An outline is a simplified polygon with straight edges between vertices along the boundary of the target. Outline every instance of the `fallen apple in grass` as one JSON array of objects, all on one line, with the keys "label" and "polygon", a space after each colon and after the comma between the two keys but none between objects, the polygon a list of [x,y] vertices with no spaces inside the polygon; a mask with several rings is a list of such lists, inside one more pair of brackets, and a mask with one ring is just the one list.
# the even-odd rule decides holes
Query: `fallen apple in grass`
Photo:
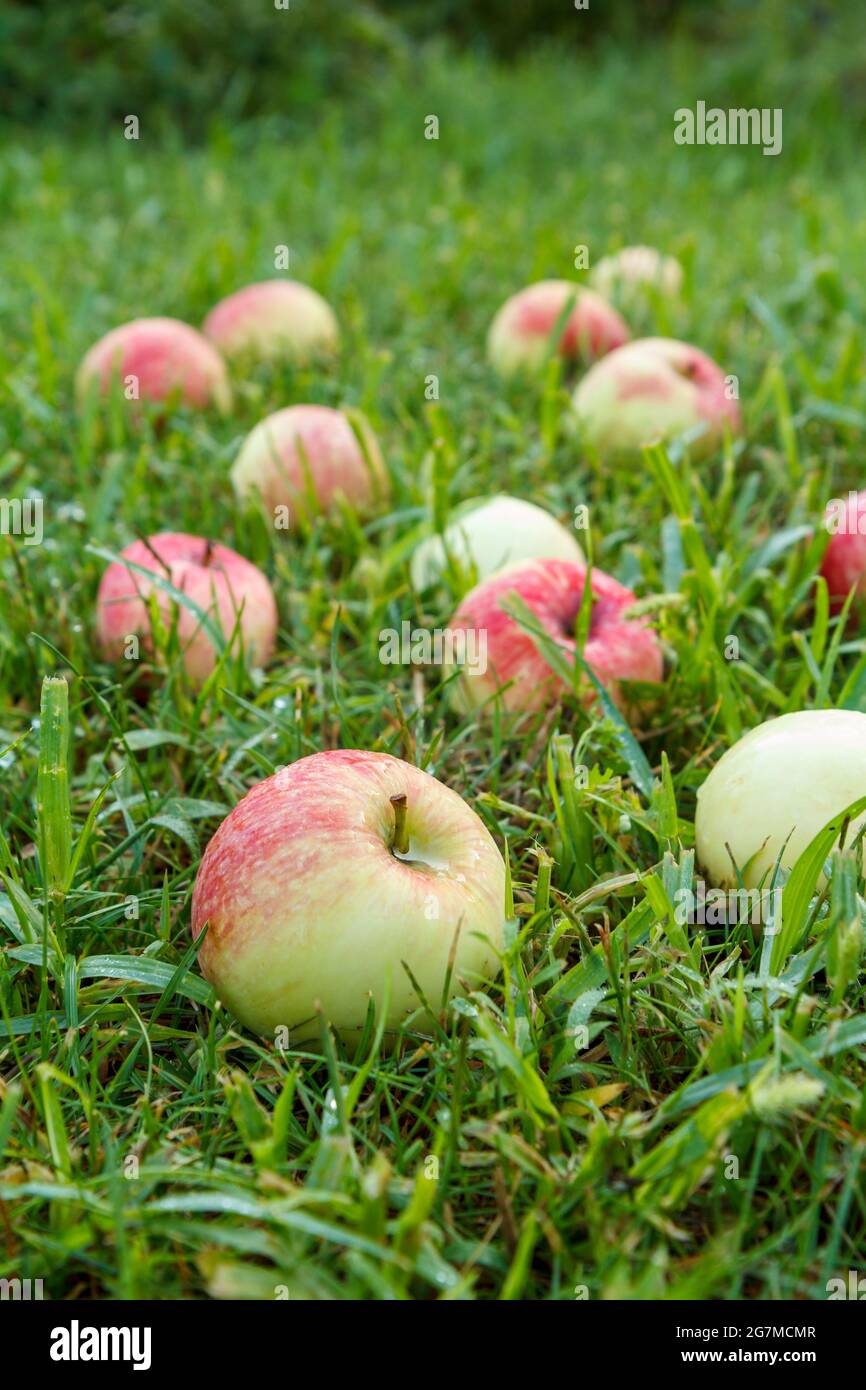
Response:
[{"label": "fallen apple in grass", "polygon": [[583,562],[583,554],[573,534],[544,509],[524,500],[506,495],[500,495],[490,499],[467,504],[447,527],[443,534],[427,538],[416,549],[411,560],[411,578],[417,590],[435,582],[447,568],[449,556],[465,570],[473,569],[478,580],[486,579],[503,567],[528,559],[545,557]]},{"label": "fallen apple in grass", "polygon": [[271,280],[246,286],[222,300],[211,311],[203,324],[203,333],[228,359],[249,358],[268,360],[283,358],[299,364],[334,354],[338,350],[339,332],[336,318],[327,302],[314,290],[294,280]]},{"label": "fallen apple in grass", "polygon": [[866,490],[859,492],[849,492],[846,499],[835,499],[828,504],[825,515],[825,524],[830,533],[830,539],[822,559],[821,572],[825,579],[834,608],[840,608],[852,588],[857,590],[855,602],[862,603],[866,595]]},{"label": "fallen apple in grass", "polygon": [[627,247],[599,261],[590,274],[590,283],[601,295],[626,308],[636,308],[647,299],[647,290],[666,299],[676,299],[682,290],[683,278],[682,266],[674,257],[663,255],[653,247],[641,245]]},{"label": "fallen apple in grass", "polygon": [[185,670],[194,684],[201,685],[215,669],[219,652],[198,613],[175,598],[163,585],[170,585],[203,612],[232,647],[233,655],[241,646],[248,667],[264,667],[274,652],[278,622],[277,604],[267,577],[253,564],[226,546],[184,533],[162,533],[129,545],[104,572],[97,595],[97,623],[99,644],[104,658],[115,662],[136,651],[135,637],[149,654],[153,650],[150,603],[154,597],[163,627],[170,628],[176,612],[177,634]]},{"label": "fallen apple in grass", "polygon": [[121,399],[130,401],[173,402],[198,408],[213,404],[225,412],[231,408],[231,392],[224,362],[212,344],[192,327],[171,317],[136,319],[111,331],[99,340],[86,354],[77,373],[76,390],[79,401],[84,402],[91,396],[105,396],[116,390]]},{"label": "fallen apple in grass", "polygon": [[544,280],[528,286],[507,300],[495,315],[488,334],[487,347],[489,361],[497,373],[506,378],[518,374],[537,374],[546,360],[551,348],[551,336],[567,305],[572,304],[564,323],[558,346],[558,353],[569,362],[593,361],[628,341],[630,334],[627,326],[619,314],[597,294],[565,280]]},{"label": "fallen apple in grass", "polygon": [[[460,651],[459,633],[467,650],[479,650],[482,634],[486,644],[486,661],[465,666],[455,686],[458,702],[465,708],[474,708],[498,695],[506,711],[535,711],[556,700],[567,688],[535,644],[537,640],[502,606],[516,593],[536,623],[572,665],[576,648],[576,627],[587,576],[586,564],[553,559],[539,559],[512,566],[475,587],[461,603],[448,628],[453,635],[450,650]],[[617,704],[624,704],[620,681],[661,682],[663,674],[663,656],[656,633],[642,620],[629,618],[625,611],[636,602],[634,593],[597,568],[591,570],[592,603],[589,628],[582,650],[583,658]],[[595,690],[587,680],[586,700],[595,700]]]},{"label": "fallen apple in grass", "polygon": [[297,405],[280,410],[261,421],[247,437],[230,474],[239,500],[243,501],[259,496],[266,509],[276,515],[281,508],[285,513],[284,530],[293,527],[299,518],[336,510],[341,498],[359,512],[367,511],[389,492],[389,481],[376,437],[360,411],[345,412],[318,405]]},{"label": "fallen apple in grass", "polygon": [[[505,913],[505,870],[501,852],[477,815],[455,792],[419,768],[384,753],[349,750],[321,752],[301,759],[253,787],[222,824],[204,853],[192,897],[192,932],[195,939],[208,926],[199,957],[204,974],[239,1021],[262,1035],[287,1027],[293,1044],[318,1034],[317,1008],[341,1034],[362,1029],[371,997],[391,1028],[424,1004],[403,965],[412,973],[431,1011],[438,1012],[446,995],[458,994],[497,973]],[[431,1019],[423,1014],[417,1025],[428,1029]]]},{"label": "fallen apple in grass", "polygon": [[[781,868],[790,869],[816,834],[836,815],[866,793],[866,714],[857,711],[829,709],[793,713],[769,720],[750,731],[723,755],[698,791],[695,828],[697,857],[711,881],[720,886],[737,886],[735,863],[747,889],[769,883],[774,864],[781,854]],[[862,821],[862,816],[848,828],[849,843]]]},{"label": "fallen apple in grass", "polygon": [[668,442],[685,433],[696,432],[690,446],[694,455],[706,455],[722,441],[725,427],[735,434],[741,427],[739,408],[722,370],[706,354],[689,344],[666,338],[642,338],[627,344],[593,365],[576,387],[572,403],[585,440],[604,454],[633,453],[654,442]]}]

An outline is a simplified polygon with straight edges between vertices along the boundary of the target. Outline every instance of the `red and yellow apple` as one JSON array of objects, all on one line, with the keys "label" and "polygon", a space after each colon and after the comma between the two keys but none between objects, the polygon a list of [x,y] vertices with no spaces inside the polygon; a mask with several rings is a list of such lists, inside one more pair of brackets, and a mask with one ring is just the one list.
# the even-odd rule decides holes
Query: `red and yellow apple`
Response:
[{"label": "red and yellow apple", "polygon": [[210,312],[203,325],[203,333],[228,359],[249,358],[268,360],[283,358],[301,364],[336,353],[339,345],[339,331],[337,321],[329,305],[316,291],[294,280],[275,279],[244,287],[220,301]]},{"label": "red and yellow apple", "polygon": [[567,305],[574,302],[565,320],[558,346],[558,353],[569,363],[593,361],[628,341],[630,334],[627,326],[619,314],[597,294],[565,280],[545,280],[528,286],[508,299],[497,312],[489,329],[487,344],[488,358],[495,371],[502,377],[537,374],[551,350],[551,336]]},{"label": "red and yellow apple", "polygon": [[668,442],[685,433],[695,433],[691,451],[699,456],[710,452],[721,442],[726,427],[734,434],[741,428],[740,412],[722,369],[698,348],[671,338],[644,338],[620,347],[590,368],[577,387],[572,402],[584,439],[604,454],[633,453],[650,443]]},{"label": "red and yellow apple", "polygon": [[[748,889],[768,884],[780,852],[782,869],[790,869],[816,834],[836,815],[866,793],[866,714],[854,710],[826,709],[795,712],[761,723],[732,746],[719,760],[698,791],[695,826],[697,859],[714,885],[737,887],[736,864]],[[864,820],[862,815],[848,829],[849,843]]]},{"label": "red and yellow apple", "polygon": [[99,646],[105,659],[118,662],[127,652],[132,637],[140,637],[145,651],[152,652],[150,601],[154,595],[163,625],[169,628],[176,614],[177,633],[185,670],[194,684],[200,685],[210,676],[217,662],[217,649],[198,615],[139,570],[144,569],[182,593],[214,622],[227,641],[234,637],[233,651],[242,646],[248,668],[264,667],[273,655],[279,618],[276,603],[268,578],[253,564],[226,546],[184,533],[163,533],[132,543],[104,572],[97,595],[97,625]]},{"label": "red and yellow apple", "polygon": [[231,391],[224,362],[212,344],[192,327],[170,317],[136,319],[107,333],[86,354],[77,372],[76,391],[80,402],[92,395],[105,396],[116,390],[121,399],[132,401],[165,402],[197,407],[215,404],[222,412],[231,408]]},{"label": "red and yellow apple", "polygon": [[[391,1028],[424,1006],[403,965],[408,966],[432,1012],[439,1012],[446,990],[449,997],[496,975],[504,936],[505,868],[499,849],[475,812],[454,792],[430,774],[385,753],[345,750],[316,753],[284,768],[252,788],[221,825],[203,856],[192,897],[192,932],[195,939],[208,926],[199,957],[204,974],[236,1018],[261,1035],[287,1027],[294,1043],[318,1033],[317,1008],[341,1034],[362,1029],[371,997]],[[431,1020],[422,1013],[417,1026],[427,1028]]]},{"label": "red and yellow apple", "polygon": [[[564,693],[566,687],[539,650],[533,637],[502,605],[516,593],[530,611],[536,623],[571,663],[576,647],[575,630],[587,576],[586,564],[553,559],[540,559],[512,566],[475,587],[462,601],[448,628],[455,635],[464,633],[464,648],[478,653],[486,648],[486,658],[464,666],[454,688],[459,703],[465,708],[474,708],[497,697],[506,711],[535,711],[552,703]],[[620,681],[661,682],[663,675],[663,654],[656,633],[642,620],[627,617],[627,609],[637,601],[631,591],[597,568],[591,570],[592,603],[589,630],[582,652],[583,658],[617,704],[624,704]],[[595,699],[594,687],[585,691],[589,703]],[[451,652],[461,649],[454,639]]]},{"label": "red and yellow apple", "polygon": [[285,507],[290,527],[301,516],[336,510],[340,497],[359,512],[366,512],[389,492],[389,481],[378,443],[370,425],[359,411],[345,412],[318,405],[292,405],[265,418],[248,434],[230,474],[237,496],[242,502],[258,496],[270,513]]}]

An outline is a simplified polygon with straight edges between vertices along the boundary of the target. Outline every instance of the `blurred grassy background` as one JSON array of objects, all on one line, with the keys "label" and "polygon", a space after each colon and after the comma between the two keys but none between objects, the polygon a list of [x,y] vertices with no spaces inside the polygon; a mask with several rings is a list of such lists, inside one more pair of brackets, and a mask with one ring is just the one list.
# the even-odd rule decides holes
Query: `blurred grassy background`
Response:
[{"label": "blurred grassy background", "polygon": [[719,78],[724,78],[724,105],[753,104],[756,89],[772,87],[798,123],[832,115],[861,120],[866,109],[866,58],[860,38],[862,10],[855,0],[728,0],[723,6],[706,0],[648,0],[644,3],[595,4],[581,12],[565,0],[481,0],[468,6],[456,0],[287,0],[284,11],[263,0],[161,0],[149,5],[88,0],[47,7],[34,0],[4,0],[0,7],[0,118],[90,128],[132,112],[182,128],[187,135],[200,135],[216,120],[235,121],[265,115],[293,122],[320,118],[322,105],[372,94],[384,78],[396,78],[411,91],[435,51],[453,43],[475,53],[519,64],[547,49],[598,70],[613,50],[628,52],[628,63],[640,65],[642,48],[664,43],[686,88],[711,99]]}]

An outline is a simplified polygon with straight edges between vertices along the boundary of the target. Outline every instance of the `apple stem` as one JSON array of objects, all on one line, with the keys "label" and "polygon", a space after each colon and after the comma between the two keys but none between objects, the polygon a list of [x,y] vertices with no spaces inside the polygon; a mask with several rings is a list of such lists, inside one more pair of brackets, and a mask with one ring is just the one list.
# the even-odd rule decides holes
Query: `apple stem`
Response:
[{"label": "apple stem", "polygon": [[404,855],[408,853],[409,847],[409,838],[406,830],[407,808],[407,797],[404,792],[390,797],[391,804],[394,810],[395,824],[395,830],[391,849],[397,854]]}]

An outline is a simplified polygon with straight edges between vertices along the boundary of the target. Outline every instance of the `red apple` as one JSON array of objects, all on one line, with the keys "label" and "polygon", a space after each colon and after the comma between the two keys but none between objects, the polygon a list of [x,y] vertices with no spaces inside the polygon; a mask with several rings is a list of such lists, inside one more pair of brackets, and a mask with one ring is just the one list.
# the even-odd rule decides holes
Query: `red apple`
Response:
[{"label": "red apple", "polygon": [[271,280],[246,286],[219,302],[204,321],[203,332],[227,358],[252,357],[268,360],[283,357],[298,363],[334,354],[338,348],[339,332],[336,319],[330,307],[320,295],[305,285],[293,280]]},{"label": "red apple", "polygon": [[[191,535],[168,532],[134,542],[123,551],[121,558],[156,574],[187,596],[214,621],[227,640],[237,627],[248,667],[264,667],[274,652],[278,622],[277,605],[268,579],[256,566],[226,546]],[[130,637],[141,637],[146,651],[152,651],[149,599],[154,595],[164,624],[169,627],[176,606],[178,636],[186,671],[195,685],[204,683],[217,663],[217,650],[197,615],[131,566],[115,561],[104,571],[97,597],[97,621],[99,645],[105,658],[116,662],[126,655]]]},{"label": "red apple", "polygon": [[295,1043],[317,1034],[316,1006],[337,1030],[352,1033],[363,1026],[370,996],[382,1010],[389,984],[387,1026],[393,1027],[422,1004],[403,964],[409,967],[432,1011],[438,1012],[447,986],[450,996],[498,973],[497,953],[503,942],[506,873],[500,851],[479,818],[455,792],[419,768],[384,753],[349,750],[321,752],[301,759],[253,787],[218,829],[202,859],[192,897],[192,934],[197,939],[207,923],[208,930],[198,959],[221,999],[244,1024],[263,1035],[285,1026]]},{"label": "red apple", "polygon": [[571,362],[595,360],[628,341],[630,334],[627,326],[619,314],[597,294],[574,283],[562,280],[545,280],[529,286],[508,299],[495,316],[489,331],[487,346],[489,361],[502,377],[537,373],[548,356],[551,335],[567,304],[574,299],[574,304],[566,319],[558,349],[561,356]]},{"label": "red apple", "polygon": [[606,454],[638,452],[644,445],[659,441],[667,442],[688,431],[701,431],[691,447],[694,454],[707,454],[722,440],[725,424],[733,434],[742,427],[737,401],[730,397],[726,375],[705,353],[686,343],[664,338],[642,338],[621,347],[591,367],[576,389],[572,402],[586,441]]},{"label": "red apple", "polygon": [[340,496],[360,512],[367,511],[378,498],[388,495],[388,478],[375,434],[359,411],[349,413],[317,405],[297,405],[280,410],[261,421],[246,438],[230,475],[240,501],[258,495],[269,512],[285,507],[290,525],[300,516],[316,510],[326,512],[336,510]]},{"label": "red apple", "polygon": [[176,400],[185,405],[201,407],[214,403],[221,411],[231,408],[231,392],[224,363],[212,344],[189,325],[174,319],[163,317],[136,319],[109,332],[88,351],[79,368],[75,387],[80,401],[92,392],[105,396],[114,388],[127,400],[158,402]]},{"label": "red apple", "polygon": [[825,515],[825,524],[830,534],[830,539],[822,561],[821,571],[827,583],[829,592],[836,608],[840,607],[853,586],[857,588],[857,602],[866,597],[866,490],[857,493],[849,492],[846,499],[836,499],[828,504]]},{"label": "red apple", "polygon": [[[565,691],[562,681],[539,652],[532,637],[501,605],[515,592],[527,606],[540,626],[556,643],[570,663],[575,649],[575,626],[588,573],[584,564],[554,559],[539,559],[514,565],[475,587],[462,601],[449,627],[455,639],[462,631],[467,650],[475,659],[464,666],[458,686],[458,699],[468,709],[491,699],[499,690],[503,707],[509,711],[534,711],[550,704]],[[663,673],[662,651],[656,634],[642,620],[626,618],[625,611],[637,600],[631,591],[597,568],[591,571],[592,603],[589,633],[581,654],[617,704],[623,704],[619,681],[661,682]],[[590,702],[595,696],[591,687],[586,693]],[[458,651],[456,640],[452,640],[451,651]]]}]

